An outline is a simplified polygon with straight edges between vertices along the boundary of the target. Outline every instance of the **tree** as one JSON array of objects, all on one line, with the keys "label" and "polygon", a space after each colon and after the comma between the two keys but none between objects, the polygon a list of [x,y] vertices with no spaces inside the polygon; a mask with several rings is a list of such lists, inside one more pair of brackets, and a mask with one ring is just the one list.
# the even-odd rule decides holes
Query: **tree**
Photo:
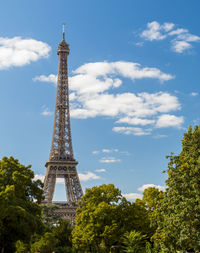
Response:
[{"label": "tree", "polygon": [[40,215],[41,217],[41,209],[38,204],[42,198],[42,184],[40,180],[34,181],[33,182],[34,174],[30,169],[31,166],[25,166],[20,164],[17,159],[4,157],[0,162],[0,246],[1,252],[14,252],[15,246],[16,241],[20,240],[23,242],[29,242],[31,235],[38,230],[42,230],[43,224],[42,226]]},{"label": "tree", "polygon": [[163,246],[166,252],[176,252],[177,250],[199,252],[200,250],[200,127],[196,126],[193,131],[190,126],[187,133],[185,133],[182,142],[182,152],[177,156],[172,154],[169,156],[170,160],[168,167],[168,178],[166,181],[167,187],[161,207],[162,213],[162,219],[159,223],[157,234],[157,238]]},{"label": "tree", "polygon": [[55,251],[56,247],[57,240],[53,234],[54,233],[46,232],[40,239],[40,240],[36,242],[31,245],[31,253],[39,252],[42,253],[50,253],[54,251]]},{"label": "tree", "polygon": [[25,253],[29,252],[29,245],[24,243],[20,241],[17,241],[16,244],[16,249],[15,253]]},{"label": "tree", "polygon": [[58,250],[55,252],[71,252],[72,250],[72,237],[71,239],[72,228],[68,220],[61,220],[58,225],[54,227],[52,232],[54,236],[57,240],[56,249]]},{"label": "tree", "polygon": [[156,187],[150,187],[146,189],[145,189],[143,193],[143,197],[142,200],[145,204],[145,207],[148,212],[148,216],[149,216],[151,230],[152,234],[154,234],[158,226],[158,220],[160,220],[160,211],[159,209],[162,203],[162,202],[164,195],[163,191],[159,191],[161,190],[154,188]]},{"label": "tree", "polygon": [[31,245],[31,252],[36,253],[34,252],[38,251],[42,253],[49,253],[54,251],[57,253],[66,253],[73,252],[72,247],[71,234],[72,228],[68,220],[63,220],[58,223],[58,224],[53,227],[52,227],[51,231],[47,232],[43,235],[39,237],[40,236],[36,236],[33,243]]},{"label": "tree", "polygon": [[109,252],[111,247],[116,246],[121,247],[124,233],[133,229],[138,230],[144,229],[146,231],[149,227],[147,212],[142,203],[136,203],[138,204],[128,202],[122,195],[120,190],[116,188],[111,184],[108,185],[102,185],[98,187],[94,187],[90,189],[86,189],[86,193],[79,202],[79,206],[77,210],[77,215],[75,228],[72,232],[72,239],[74,247],[84,252],[104,252]]},{"label": "tree", "polygon": [[145,252],[146,246],[146,236],[142,235],[140,232],[134,231],[129,232],[125,233],[123,241],[124,245],[124,251],[122,252],[131,253],[138,253]]}]

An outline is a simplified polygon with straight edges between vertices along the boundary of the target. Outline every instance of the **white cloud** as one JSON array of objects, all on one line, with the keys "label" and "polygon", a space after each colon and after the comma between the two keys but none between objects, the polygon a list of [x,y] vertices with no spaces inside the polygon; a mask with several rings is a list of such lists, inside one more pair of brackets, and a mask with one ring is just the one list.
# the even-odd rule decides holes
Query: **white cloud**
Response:
[{"label": "white cloud", "polygon": [[198,96],[200,94],[196,92],[191,92],[190,95],[194,97],[194,96]]},{"label": "white cloud", "polygon": [[33,81],[38,81],[52,83],[56,84],[57,82],[57,75],[51,74],[47,76],[43,75],[37,76],[33,78]]},{"label": "white cloud", "polygon": [[[99,116],[109,117],[116,121],[114,122],[121,125],[118,127],[114,127],[113,131],[126,134],[143,135],[148,135],[155,126],[158,117],[164,113],[168,113],[172,111],[180,110],[181,107],[177,97],[165,92],[159,92],[151,94],[146,92],[135,94],[132,92],[117,93],[117,88],[123,84],[121,78],[128,78],[132,80],[146,78],[153,78],[162,81],[167,81],[175,77],[173,75],[167,74],[156,68],[142,67],[137,63],[119,61],[117,62],[99,62],[83,64],[82,66],[73,71],[74,75],[68,79],[71,92],[70,96],[71,108],[71,117],[82,119],[93,118]],[[46,76],[42,75],[34,78],[35,81],[56,82],[56,76],[52,75]],[[129,127],[126,125],[141,126],[143,127],[148,125],[151,126],[147,129],[136,127]]]},{"label": "white cloud", "polygon": [[0,37],[0,69],[7,69],[11,67],[22,66],[26,65],[32,62],[34,62],[42,58],[47,58],[49,55],[51,48],[48,44],[43,42],[32,39],[23,39],[20,37],[8,38],[4,37]]},{"label": "white cloud", "polygon": [[112,163],[121,162],[121,160],[114,157],[104,157],[100,159],[99,162],[102,163]]},{"label": "white cloud", "polygon": [[188,33],[188,30],[186,29],[181,28],[174,30],[169,33],[170,36],[177,35],[179,35],[183,33]]},{"label": "white cloud", "polygon": [[136,193],[128,193],[126,194],[122,194],[126,199],[131,200],[142,199],[142,194]]},{"label": "white cloud", "polygon": [[189,42],[195,42],[200,41],[200,37],[199,36],[188,33],[181,33],[183,34],[179,34],[177,37],[177,40],[181,40]]},{"label": "white cloud", "polygon": [[142,125],[142,126],[155,123],[155,120],[149,119],[145,119],[134,117],[136,118],[127,117],[123,117],[125,118],[121,118],[115,122],[118,123],[126,123],[130,125]]},{"label": "white cloud", "polygon": [[142,192],[146,189],[150,187],[152,187],[160,190],[161,191],[165,191],[166,187],[158,185],[150,184],[146,184],[142,185],[142,186],[138,188],[138,191]]},{"label": "white cloud", "polygon": [[[117,78],[111,78],[110,74],[111,75],[121,75],[122,77],[129,78],[133,80],[137,79],[150,78],[157,79],[161,81],[167,81],[175,78],[171,75],[165,73],[156,68],[145,67],[141,67],[139,63],[120,61],[117,62],[101,62],[87,63],[78,68],[74,72],[75,76],[71,78],[71,89],[76,90],[80,93],[96,93],[105,91],[112,87],[116,88],[123,84],[121,80]],[[80,86],[80,79],[82,84],[83,87]],[[101,79],[98,78],[101,77]]]},{"label": "white cloud", "polygon": [[139,42],[135,43],[136,46],[141,47],[143,46],[144,42]]},{"label": "white cloud", "polygon": [[[138,191],[142,192],[146,189],[150,187],[152,187],[160,190],[161,191],[165,191],[166,187],[158,185],[152,184],[145,184],[143,185],[137,189]],[[142,199],[143,195],[142,197],[142,194],[138,193],[128,193],[126,194],[122,194],[126,199],[131,200]]]},{"label": "white cloud", "polygon": [[171,127],[180,128],[182,124],[184,121],[184,120],[183,116],[176,117],[178,116],[168,114],[164,114],[160,116],[159,115],[156,125],[157,128]]},{"label": "white cloud", "polygon": [[167,32],[168,32],[174,28],[175,24],[171,23],[164,23],[161,27]]},{"label": "white cloud", "polygon": [[106,172],[106,169],[99,169],[95,170],[95,171],[99,173]]},{"label": "white cloud", "polygon": [[127,151],[122,151],[119,153],[129,156],[131,154]]},{"label": "white cloud", "polygon": [[111,153],[113,151],[109,149],[102,149],[102,152],[105,153]]},{"label": "white cloud", "polygon": [[192,46],[191,44],[186,41],[182,41],[174,40],[172,43],[172,50],[178,53],[181,53],[187,49],[191,48]]},{"label": "white cloud", "polygon": [[96,150],[91,152],[93,153],[91,154],[98,154],[100,152]]},{"label": "white cloud", "polygon": [[102,152],[105,153],[109,153],[118,152],[120,150],[116,149],[102,149]]},{"label": "white cloud", "polygon": [[[152,21],[154,22],[147,23],[147,29],[143,31],[140,35],[143,38],[150,41],[157,40],[163,40],[167,38],[169,38],[171,43],[171,50],[177,53],[182,53],[188,49],[192,47],[191,41],[192,42],[198,42],[200,41],[200,37],[196,35],[191,34],[187,29],[181,28],[175,28],[174,30],[175,24],[171,23],[165,23],[162,25],[156,21]],[[174,36],[174,38],[170,37]]]},{"label": "white cloud", "polygon": [[79,177],[80,181],[86,181],[100,179],[100,176],[99,176],[92,172],[88,172],[84,174],[83,173],[79,173]]},{"label": "white cloud", "polygon": [[[38,180],[38,179],[42,181],[43,183],[44,181],[45,175],[41,174],[35,174],[34,179],[34,181]],[[64,184],[64,178],[56,178],[56,183],[59,184]]]},{"label": "white cloud", "polygon": [[134,135],[139,136],[146,135],[150,135],[152,131],[152,129],[144,129],[136,127],[113,127],[113,131],[115,132],[124,134],[129,135]]},{"label": "white cloud", "polygon": [[120,150],[116,148],[106,149],[105,148],[99,151],[99,150],[92,151],[92,154],[96,154],[105,153],[109,154],[110,153],[119,153],[127,155],[129,155],[131,154],[127,151],[120,151]]},{"label": "white cloud", "polygon": [[154,136],[153,137],[153,138],[158,139],[162,138],[166,138],[168,136],[164,134],[158,134]]},{"label": "white cloud", "polygon": [[41,180],[43,183],[44,179],[45,176],[41,174],[35,174],[34,177],[34,181],[39,180]]},{"label": "white cloud", "polygon": [[56,178],[56,183],[59,184],[64,184],[65,182],[64,183],[64,178]]},{"label": "white cloud", "polygon": [[[100,179],[100,176],[99,176],[92,172],[88,172],[86,173],[78,173],[80,181],[84,181],[84,182],[89,180],[93,180]],[[45,176],[41,174],[36,174],[34,177],[34,181],[38,180],[38,179],[42,181],[43,183],[44,181]],[[64,178],[56,178],[56,183],[59,184],[64,184]],[[104,171],[100,171],[98,172],[102,172]]]},{"label": "white cloud", "polygon": [[156,21],[152,21],[154,22],[147,23],[147,29],[145,30],[141,33],[141,37],[145,38],[147,40],[151,40],[149,41],[156,40],[162,40],[166,38],[166,35],[162,34],[161,33],[162,28],[160,24]]},{"label": "white cloud", "polygon": [[[71,112],[72,117],[77,118],[84,118],[100,116],[107,116],[121,118],[132,117],[132,122],[144,125],[148,121],[149,124],[150,122],[147,118],[145,123],[145,121],[137,118],[149,117],[156,114],[161,113],[172,111],[180,109],[180,105],[178,101],[177,97],[173,96],[168,93],[164,92],[160,92],[152,94],[147,93],[143,92],[136,95],[133,93],[111,94],[104,93],[99,95],[79,97],[79,103],[76,107],[72,107]],[[152,124],[155,121],[151,121]]]},{"label": "white cloud", "polygon": [[49,110],[49,108],[45,107],[44,106],[42,113],[41,111],[41,115],[45,116],[49,116],[53,115],[54,112]]}]

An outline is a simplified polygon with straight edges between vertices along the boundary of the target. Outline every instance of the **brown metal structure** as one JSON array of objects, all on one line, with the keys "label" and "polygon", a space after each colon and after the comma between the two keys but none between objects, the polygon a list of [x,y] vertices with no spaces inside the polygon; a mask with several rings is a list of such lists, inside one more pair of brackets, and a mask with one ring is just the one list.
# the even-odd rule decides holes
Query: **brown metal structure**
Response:
[{"label": "brown metal structure", "polygon": [[54,191],[55,190],[56,178],[64,178],[66,192],[67,202],[57,202],[60,206],[59,211],[62,217],[72,221],[74,219],[78,201],[81,197],[83,193],[76,168],[76,166],[78,163],[74,158],[72,144],[70,121],[69,95],[68,78],[68,67],[67,60],[69,53],[69,45],[65,42],[65,37],[64,24],[63,27],[63,37],[58,47],[57,52],[59,59],[56,100],[54,124],[51,148],[49,160],[45,163],[46,169],[46,173],[44,183],[44,203],[52,203]]}]

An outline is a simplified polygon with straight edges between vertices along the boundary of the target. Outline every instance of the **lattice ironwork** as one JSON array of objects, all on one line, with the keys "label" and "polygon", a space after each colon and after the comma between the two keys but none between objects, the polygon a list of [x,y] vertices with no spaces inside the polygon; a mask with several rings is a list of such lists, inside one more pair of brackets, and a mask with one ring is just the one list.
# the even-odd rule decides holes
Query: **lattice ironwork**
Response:
[{"label": "lattice ironwork", "polygon": [[62,212],[65,212],[65,217],[74,217],[77,204],[76,204],[83,194],[76,167],[78,163],[74,158],[72,144],[70,120],[69,96],[68,77],[68,69],[67,60],[69,53],[69,45],[65,42],[65,37],[64,26],[63,28],[63,38],[58,47],[57,52],[59,59],[58,71],[57,88],[55,111],[54,125],[50,155],[49,159],[45,165],[47,169],[44,182],[44,202],[51,203],[53,199],[54,189],[55,191],[56,178],[64,178],[66,193],[67,201],[64,206],[62,204]]}]

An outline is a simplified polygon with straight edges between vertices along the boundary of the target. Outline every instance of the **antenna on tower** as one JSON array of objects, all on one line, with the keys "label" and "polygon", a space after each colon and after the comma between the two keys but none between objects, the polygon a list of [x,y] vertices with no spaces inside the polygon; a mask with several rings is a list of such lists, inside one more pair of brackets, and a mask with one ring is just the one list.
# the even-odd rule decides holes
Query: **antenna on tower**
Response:
[{"label": "antenna on tower", "polygon": [[65,25],[67,24],[63,23],[63,40],[65,40]]}]

